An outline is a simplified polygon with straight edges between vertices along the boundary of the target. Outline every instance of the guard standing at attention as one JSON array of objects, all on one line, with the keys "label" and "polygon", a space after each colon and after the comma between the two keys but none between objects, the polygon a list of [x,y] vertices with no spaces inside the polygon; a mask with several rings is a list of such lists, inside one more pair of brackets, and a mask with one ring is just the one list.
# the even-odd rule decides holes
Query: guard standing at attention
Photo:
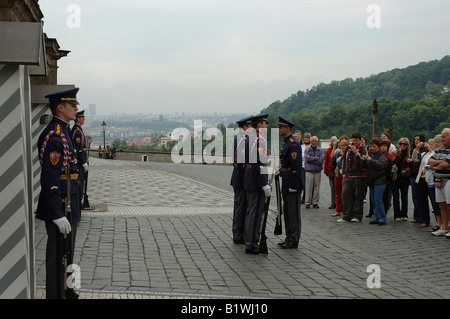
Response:
[{"label": "guard standing at attention", "polygon": [[233,220],[232,226],[233,242],[236,244],[244,244],[245,242],[244,236],[245,230],[245,221],[247,210],[247,204],[246,193],[244,189],[244,176],[246,164],[246,157],[248,163],[248,150],[245,149],[247,136],[245,132],[251,123],[251,117],[246,117],[236,122],[239,126],[239,130],[238,134],[234,136],[233,149],[234,161],[233,166],[234,166],[231,178],[231,185],[234,191],[234,197]]},{"label": "guard standing at attention", "polygon": [[267,162],[267,142],[255,128],[261,116],[256,116],[251,119],[253,123],[251,128],[247,130],[248,134],[247,143],[249,159],[246,165],[244,177],[244,187],[247,197],[247,210],[245,232],[245,253],[250,254],[259,254],[259,245],[261,218],[264,206],[265,198],[271,195],[271,189],[268,183],[268,177],[266,164]]},{"label": "guard standing at attention", "polygon": [[300,206],[301,208],[300,195],[304,184],[302,171],[302,158],[301,145],[291,133],[294,123],[279,116],[278,128],[279,126],[279,133],[283,138],[283,142],[280,154],[280,159],[281,167],[279,173],[281,173],[282,181],[283,210],[286,233],[285,241],[278,244],[282,249],[297,248],[298,246],[301,234],[301,223]]},{"label": "guard standing at attention", "polygon": [[[75,242],[77,223],[81,220],[80,207],[80,190],[77,169],[77,155],[71,140],[69,122],[75,119],[78,112],[76,95],[79,89],[75,88],[46,95],[48,99],[53,118],[41,134],[38,140],[37,146],[41,167],[41,189],[36,214],[36,218],[44,220],[48,237],[46,249],[46,299],[69,299],[78,298],[78,294],[66,284],[67,266],[63,265],[63,260],[68,266],[73,263],[73,253]],[[70,197],[71,214],[67,214],[66,206]],[[71,194],[67,195],[68,179],[69,179]],[[65,168],[70,167],[70,172]]]},{"label": "guard standing at attention", "polygon": [[78,112],[73,126],[71,132],[71,138],[75,149],[76,149],[79,175],[80,185],[80,207],[83,208],[82,201],[86,172],[88,171],[87,154],[87,142],[83,131],[82,126],[85,122],[85,116],[84,114],[85,110]]}]

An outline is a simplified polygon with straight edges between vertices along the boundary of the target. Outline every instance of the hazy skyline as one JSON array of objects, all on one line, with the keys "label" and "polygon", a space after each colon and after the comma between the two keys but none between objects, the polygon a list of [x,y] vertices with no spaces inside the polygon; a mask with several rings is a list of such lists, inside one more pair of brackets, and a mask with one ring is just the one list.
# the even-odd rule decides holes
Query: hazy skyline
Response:
[{"label": "hazy skyline", "polygon": [[450,3],[446,0],[416,1],[375,1],[353,0],[344,1],[302,0],[131,0],[127,1],[105,0],[40,0],[39,4],[44,15],[44,31],[48,37],[57,39],[61,49],[71,51],[68,56],[59,60],[58,84],[74,84],[80,88],[78,96],[82,109],[88,109],[88,104],[97,104],[97,114],[127,113],[220,112],[256,113],[276,100],[283,100],[300,90],[306,90],[322,82],[326,83],[347,78],[365,77],[396,68],[402,68],[424,61],[439,59],[450,53],[448,39]]}]

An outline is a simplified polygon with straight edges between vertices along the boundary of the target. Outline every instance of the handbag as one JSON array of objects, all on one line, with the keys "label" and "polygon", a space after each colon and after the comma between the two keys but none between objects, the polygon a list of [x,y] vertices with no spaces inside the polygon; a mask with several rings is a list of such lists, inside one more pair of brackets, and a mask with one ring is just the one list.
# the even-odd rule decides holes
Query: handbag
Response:
[{"label": "handbag", "polygon": [[411,170],[407,169],[403,174],[402,170],[400,173],[401,176],[405,178],[409,178],[411,175]]},{"label": "handbag", "polygon": [[391,181],[396,181],[398,176],[398,167],[396,165],[392,165],[392,167],[389,173],[388,179],[389,181],[389,177]]},{"label": "handbag", "polygon": [[440,177],[435,177],[434,182],[435,183],[435,187],[440,188],[444,188],[447,182],[448,182],[448,178]]}]

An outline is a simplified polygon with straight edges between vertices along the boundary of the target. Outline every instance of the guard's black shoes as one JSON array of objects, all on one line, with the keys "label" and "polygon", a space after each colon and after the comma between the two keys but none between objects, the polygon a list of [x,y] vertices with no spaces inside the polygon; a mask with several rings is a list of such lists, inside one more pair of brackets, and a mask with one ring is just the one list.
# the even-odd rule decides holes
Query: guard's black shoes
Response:
[{"label": "guard's black shoes", "polygon": [[296,248],[298,247],[290,243],[286,243],[280,247],[283,249],[289,249]]},{"label": "guard's black shoes", "polygon": [[276,245],[281,246],[282,246],[288,242],[284,241],[282,242],[281,242]]},{"label": "guard's black shoes", "polygon": [[66,299],[77,299],[79,298],[79,294],[72,289],[70,288],[69,287],[66,291]]},{"label": "guard's black shoes", "polygon": [[251,254],[258,255],[259,253],[260,252],[250,249],[246,248],[245,251],[246,254]]}]

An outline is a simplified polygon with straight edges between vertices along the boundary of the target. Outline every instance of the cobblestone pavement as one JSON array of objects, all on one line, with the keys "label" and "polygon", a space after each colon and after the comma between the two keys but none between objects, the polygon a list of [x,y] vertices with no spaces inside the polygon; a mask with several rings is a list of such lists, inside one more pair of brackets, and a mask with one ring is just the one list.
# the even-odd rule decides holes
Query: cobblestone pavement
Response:
[{"label": "cobblestone pavement", "polygon": [[[369,225],[367,217],[360,223],[337,223],[329,208],[329,192],[327,180],[322,176],[320,205],[319,209],[301,207],[302,223],[302,238],[298,249],[282,250],[277,245],[284,237],[273,236],[275,213],[275,195],[272,200],[267,227],[269,255],[246,255],[242,245],[233,244],[231,234],[233,192],[229,183],[232,167],[228,165],[153,163],[105,160],[92,158],[90,162],[88,190],[90,204],[96,209],[82,211],[82,220],[78,229],[74,262],[80,266],[81,280],[80,297],[88,299],[175,298],[358,298],[370,299],[387,298],[450,298],[450,277],[447,272],[450,255],[450,241],[443,237],[433,237],[428,230],[409,222],[394,222],[390,210],[386,226]],[[46,236],[44,223],[36,220],[36,279],[38,288],[36,298],[45,298],[45,252]],[[373,288],[373,276],[380,273],[379,288]],[[371,272],[369,265],[378,265],[379,271]],[[408,216],[413,216],[411,202]],[[369,209],[365,203],[365,216]]]}]

